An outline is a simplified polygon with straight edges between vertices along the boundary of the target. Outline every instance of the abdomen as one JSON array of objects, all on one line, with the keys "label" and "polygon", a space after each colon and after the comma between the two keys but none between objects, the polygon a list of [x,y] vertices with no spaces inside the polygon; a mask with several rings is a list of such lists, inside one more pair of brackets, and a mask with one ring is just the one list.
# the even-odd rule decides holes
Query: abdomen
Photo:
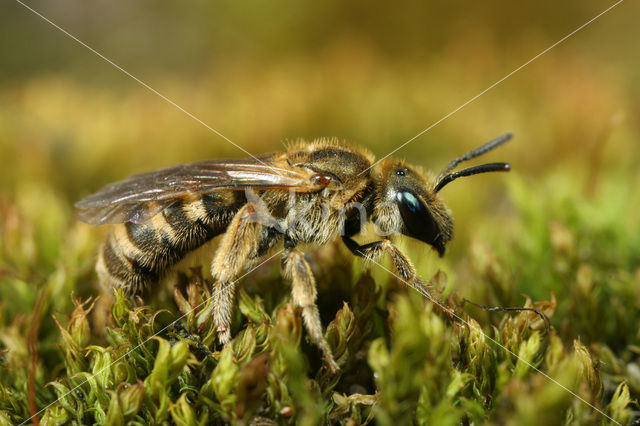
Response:
[{"label": "abdomen", "polygon": [[96,270],[102,283],[117,288],[123,288],[129,297],[139,294],[145,289],[154,284],[173,266],[189,252],[199,247],[214,237],[224,232],[236,211],[244,204],[244,194],[240,192],[220,192],[189,200],[179,200],[149,220],[141,223],[129,222],[113,226],[102,247],[96,266]]}]

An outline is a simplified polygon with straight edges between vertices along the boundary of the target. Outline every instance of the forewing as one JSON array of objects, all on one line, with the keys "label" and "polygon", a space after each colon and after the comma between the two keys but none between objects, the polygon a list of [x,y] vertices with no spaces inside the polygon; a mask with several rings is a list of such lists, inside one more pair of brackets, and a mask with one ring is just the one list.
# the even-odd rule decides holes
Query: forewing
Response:
[{"label": "forewing", "polygon": [[94,225],[145,221],[181,199],[224,190],[265,189],[292,189],[296,191],[311,191],[319,189],[312,179],[313,173],[307,170],[266,164],[258,160],[213,160],[173,166],[155,171],[131,176],[125,180],[108,185],[98,192],[83,199],[76,204],[79,220]]}]

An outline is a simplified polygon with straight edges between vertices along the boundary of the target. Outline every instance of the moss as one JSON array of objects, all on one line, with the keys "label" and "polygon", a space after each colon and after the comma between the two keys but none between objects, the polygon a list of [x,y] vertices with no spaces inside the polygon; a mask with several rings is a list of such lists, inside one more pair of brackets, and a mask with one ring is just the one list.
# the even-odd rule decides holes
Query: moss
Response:
[{"label": "moss", "polygon": [[[526,268],[516,270],[504,267],[526,261],[548,266],[549,283],[573,277],[570,288],[553,286],[550,301],[524,302],[549,316],[552,326],[548,334],[540,317],[531,311],[487,314],[471,307],[475,320],[459,309],[460,320],[454,320],[397,281],[380,281],[344,256],[332,256],[338,249],[332,246],[312,256],[319,282],[330,282],[342,290],[333,292],[321,287],[320,302],[327,325],[326,338],[342,371],[332,374],[304,333],[298,311],[290,302],[276,265],[268,266],[248,277],[239,293],[232,343],[223,348],[216,344],[212,320],[206,315],[211,283],[194,270],[173,291],[173,303],[152,299],[154,306],[136,305],[117,292],[112,307],[101,299],[54,292],[54,288],[73,288],[91,275],[91,265],[80,260],[87,252],[80,228],[73,228],[61,250],[64,254],[34,297],[19,296],[16,302],[35,306],[29,315],[14,315],[8,305],[3,308],[0,414],[6,422],[21,422],[40,409],[38,417],[43,424],[142,424],[171,422],[181,425],[239,422],[247,424],[294,423],[462,424],[479,423],[519,424],[607,422],[597,409],[624,425],[633,418],[633,402],[639,393],[637,377],[629,366],[638,355],[637,314],[637,299],[621,297],[635,278],[591,251],[586,258],[576,259],[576,249],[587,228],[563,225],[565,218],[538,211],[550,225],[533,240],[513,243],[517,249],[509,255],[495,253],[485,245],[472,251],[472,275],[490,294],[531,279]],[[614,322],[618,329],[599,322],[586,345],[581,335],[583,322],[570,320],[590,317]],[[607,286],[617,302],[596,297],[603,286]],[[5,277],[4,285],[19,288],[25,284]],[[447,283],[446,276],[440,271],[432,282]],[[459,296],[450,293],[444,302],[455,305]],[[546,244],[552,255],[536,247]],[[53,328],[45,319],[53,312]],[[621,308],[628,309],[626,316],[616,315]]]},{"label": "moss", "polygon": [[[342,370],[331,375],[304,331],[298,311],[290,304],[288,283],[280,278],[277,262],[268,264],[243,279],[233,320],[233,341],[226,349],[219,346],[209,317],[210,281],[198,269],[178,278],[171,289],[157,289],[152,298],[132,303],[118,294],[100,295],[93,267],[103,231],[74,221],[72,204],[88,192],[129,173],[184,161],[239,154],[136,85],[106,88],[92,78],[81,84],[62,74],[16,75],[3,82],[3,100],[0,104],[0,213],[0,424],[17,424],[36,414],[42,424],[219,424],[230,422],[250,424],[401,424],[598,424],[611,422],[594,408],[624,425],[638,420],[640,389],[640,246],[638,172],[637,84],[628,70],[586,58],[577,41],[548,54],[497,96],[486,95],[454,117],[396,154],[418,164],[436,168],[483,140],[512,128],[517,136],[496,160],[511,161],[512,174],[472,178],[443,194],[456,219],[456,236],[443,260],[401,241],[422,276],[444,288],[444,303],[455,307],[463,297],[490,306],[534,306],[551,318],[550,333],[539,316],[529,312],[486,312],[471,305],[456,309],[462,320],[453,320],[374,264],[369,272],[346,251],[332,244],[308,255],[319,286],[318,302],[328,341]],[[381,24],[381,38],[391,43],[394,57],[386,57],[353,26],[352,9],[341,18],[349,33],[337,33],[335,44],[293,56],[273,55],[274,63],[245,62],[205,65],[197,78],[156,74],[154,85],[182,101],[195,99],[198,117],[214,117],[244,149],[256,154],[280,147],[277,141],[288,136],[339,134],[384,155],[415,134],[427,117],[440,117],[455,104],[454,94],[474,93],[504,71],[505,58],[496,61],[496,52],[512,52],[516,64],[566,30],[563,22],[551,33],[519,30],[491,41],[476,36],[483,27],[490,35],[503,16],[456,10],[454,21],[475,23],[466,35],[451,19],[443,19],[432,33],[451,42],[425,56],[424,37],[411,37],[417,57],[396,57],[398,43]],[[233,59],[247,56],[225,37],[213,37],[234,51]],[[621,39],[598,37],[601,48],[620,45]],[[506,11],[519,12],[518,4],[505,2]],[[333,84],[309,84],[323,81],[334,75]],[[469,38],[477,41],[469,56]]]}]

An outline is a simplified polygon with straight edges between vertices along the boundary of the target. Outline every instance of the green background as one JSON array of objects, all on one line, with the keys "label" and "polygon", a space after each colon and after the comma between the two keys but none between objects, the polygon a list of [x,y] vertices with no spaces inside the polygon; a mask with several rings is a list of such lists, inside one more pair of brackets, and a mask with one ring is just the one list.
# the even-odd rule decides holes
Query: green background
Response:
[{"label": "green background", "polygon": [[[282,150],[286,141],[332,136],[365,146],[380,158],[460,106],[611,5],[597,1],[539,2],[376,2],[331,0],[320,3],[274,1],[268,2],[70,1],[28,3],[35,9],[252,154]],[[604,384],[601,393],[593,391],[593,404],[605,408],[620,383],[628,383],[632,400],[640,396],[640,234],[638,212],[640,205],[640,97],[639,2],[626,1],[393,154],[437,172],[456,156],[508,130],[516,135],[508,145],[486,156],[487,161],[510,161],[512,173],[479,176],[456,182],[441,192],[456,220],[456,234],[443,260],[414,242],[401,242],[426,278],[440,269],[448,274],[446,291],[487,305],[522,306],[526,294],[535,301],[558,299],[552,323],[568,354],[577,340],[588,349]],[[12,0],[0,4],[0,333],[2,394],[0,412],[14,421],[27,417],[28,375],[33,372],[38,388],[65,375],[61,334],[50,317],[55,314],[64,325],[73,308],[71,294],[84,299],[99,293],[92,267],[103,231],[75,221],[72,203],[108,183],[135,173],[177,163],[217,157],[246,157],[244,153]],[[507,407],[481,402],[480,393],[466,397],[482,406],[470,418],[499,423],[525,418],[521,407],[546,407],[551,419],[572,422],[600,422],[602,417],[572,403],[550,409],[543,394],[513,389],[496,379],[493,396],[511,402]],[[323,320],[329,324],[342,299],[350,303],[350,277],[332,281],[340,290],[322,283],[323,272],[318,272]],[[380,292],[376,302],[382,330],[396,292],[402,302],[408,294],[375,265],[371,270]],[[419,407],[425,400],[386,395],[372,412],[378,421],[399,416],[389,401],[409,400],[408,416],[425,419]],[[485,313],[468,309],[488,334],[509,315]],[[101,322],[94,318],[88,342],[105,344]],[[314,413],[332,419],[328,405],[316,410],[296,401],[297,413]],[[381,379],[373,386],[373,372],[363,387],[368,393],[393,387]],[[163,292],[152,305],[176,311],[169,292]],[[338,262],[348,263],[355,281],[362,268],[341,250]],[[54,399],[51,386],[37,395],[40,409]],[[534,373],[517,379],[533,387],[544,385]],[[364,339],[386,336],[391,353],[398,340],[380,331]],[[450,378],[430,378],[444,390]],[[500,377],[500,356],[496,355],[493,376]],[[452,408],[474,411],[452,398]],[[365,343],[362,350],[375,358],[372,344]],[[310,257],[323,262],[332,257],[319,253]],[[264,288],[250,294],[269,298]],[[516,402],[530,392],[532,402]],[[264,269],[277,272],[277,261]],[[106,411],[110,400],[97,401]],[[169,396],[175,404],[180,392]]]}]

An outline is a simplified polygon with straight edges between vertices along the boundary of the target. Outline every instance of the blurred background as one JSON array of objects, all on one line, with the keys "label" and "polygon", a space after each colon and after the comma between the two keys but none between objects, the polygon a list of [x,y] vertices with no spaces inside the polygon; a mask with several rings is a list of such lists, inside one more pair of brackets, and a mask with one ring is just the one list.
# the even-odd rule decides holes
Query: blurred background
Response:
[{"label": "blurred background", "polygon": [[[589,0],[518,2],[411,1],[400,3],[330,0],[315,4],[294,1],[176,2],[171,1],[63,0],[55,2],[29,1],[29,5],[254,155],[283,149],[283,143],[300,138],[336,137],[365,146],[381,158],[608,7],[612,3]],[[456,237],[443,261],[421,248],[409,248],[424,277],[441,268],[448,272],[451,290],[484,303],[521,306],[523,292],[538,300],[558,296],[559,310],[554,325],[588,342],[598,339],[620,348],[632,343],[640,307],[640,239],[638,225],[640,162],[640,25],[640,2],[626,1],[394,154],[437,172],[453,158],[509,130],[516,136],[508,145],[482,159],[511,162],[512,174],[484,175],[456,182],[442,191],[456,219]],[[83,47],[15,1],[0,3],[0,293],[5,325],[37,302],[35,289],[42,286],[89,295],[95,290],[75,282],[94,282],[92,267],[101,231],[75,222],[72,203],[105,185],[134,173],[178,163],[218,157],[246,157],[241,151]],[[591,312],[572,308],[582,301],[593,304]],[[623,340],[615,332],[626,329]]]}]

